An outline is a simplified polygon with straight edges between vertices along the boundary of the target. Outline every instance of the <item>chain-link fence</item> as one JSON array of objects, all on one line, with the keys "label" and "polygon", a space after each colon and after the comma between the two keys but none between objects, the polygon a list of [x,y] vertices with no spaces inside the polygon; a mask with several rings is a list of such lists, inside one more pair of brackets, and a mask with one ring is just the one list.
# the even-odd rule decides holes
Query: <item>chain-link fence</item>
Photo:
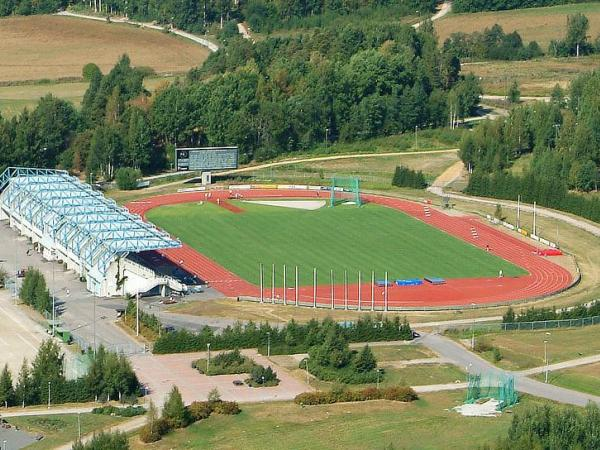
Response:
[{"label": "chain-link fence", "polygon": [[525,331],[564,328],[581,327],[600,324],[600,316],[594,316],[592,317],[570,319],[554,320],[525,322],[503,323],[502,322],[501,327],[503,331],[519,331],[523,330]]}]

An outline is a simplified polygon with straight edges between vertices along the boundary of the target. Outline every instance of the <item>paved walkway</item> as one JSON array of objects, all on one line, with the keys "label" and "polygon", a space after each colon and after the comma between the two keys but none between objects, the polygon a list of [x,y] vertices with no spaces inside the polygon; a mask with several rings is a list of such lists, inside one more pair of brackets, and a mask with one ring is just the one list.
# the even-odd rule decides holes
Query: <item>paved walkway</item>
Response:
[{"label": "paved walkway", "polygon": [[[459,344],[441,335],[428,334],[419,339],[421,343],[442,356],[449,359],[456,365],[464,369],[469,373],[487,373],[501,375],[515,375],[515,386],[518,391],[559,402],[579,406],[584,406],[591,401],[600,404],[600,397],[562,388],[537,381],[527,377],[526,373],[506,371],[496,367],[487,361],[475,354],[469,351]],[[563,362],[563,368],[568,366],[569,363],[576,364],[573,362]]]},{"label": "paved walkway", "polygon": [[572,360],[557,363],[546,366],[542,366],[530,369],[524,370],[519,372],[520,375],[528,376],[543,373],[547,370],[551,372],[559,370],[571,368],[600,362],[600,355],[591,355],[593,356],[584,357]]},{"label": "paved walkway", "polygon": [[[146,421],[146,416],[139,416],[132,419],[109,428],[105,429],[101,431],[108,432],[117,432],[128,433],[136,430],[140,428],[145,425]],[[72,441],[68,443],[55,448],[54,450],[71,450],[74,443],[76,442]],[[82,436],[81,442],[85,443],[89,441],[93,438],[94,434],[98,433],[98,431]]]},{"label": "paved walkway", "polygon": [[[450,1],[445,1],[440,7],[439,9],[430,19],[432,22],[440,19],[446,15],[450,12],[451,12],[452,6],[452,2]],[[413,25],[414,28],[417,29],[426,21],[424,20]]]}]

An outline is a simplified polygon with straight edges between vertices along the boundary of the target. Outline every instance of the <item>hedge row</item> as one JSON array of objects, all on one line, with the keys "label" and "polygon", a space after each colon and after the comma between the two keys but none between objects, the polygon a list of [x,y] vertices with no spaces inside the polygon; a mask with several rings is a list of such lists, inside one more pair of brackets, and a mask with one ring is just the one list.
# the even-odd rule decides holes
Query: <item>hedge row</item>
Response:
[{"label": "hedge row", "polygon": [[294,400],[296,404],[305,405],[311,405],[330,404],[342,402],[353,402],[384,399],[388,400],[404,402],[410,402],[418,399],[418,396],[414,390],[407,386],[394,386],[396,387],[378,388],[371,387],[360,390],[322,391],[308,392],[297,395]]},{"label": "hedge row", "polygon": [[102,407],[95,408],[92,410],[92,414],[107,415],[122,417],[132,417],[142,415],[146,413],[146,409],[142,406],[130,406],[123,408],[118,407],[114,406],[104,406]]}]

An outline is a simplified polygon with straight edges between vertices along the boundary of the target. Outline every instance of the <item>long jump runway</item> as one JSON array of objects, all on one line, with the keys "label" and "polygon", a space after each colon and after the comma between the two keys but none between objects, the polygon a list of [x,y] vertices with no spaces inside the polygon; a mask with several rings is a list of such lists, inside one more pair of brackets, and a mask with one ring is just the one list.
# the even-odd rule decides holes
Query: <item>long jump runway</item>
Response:
[{"label": "long jump runway", "polygon": [[[427,215],[423,204],[395,198],[366,194],[360,196],[366,201],[398,210],[484,250],[488,245],[490,252],[526,270],[528,275],[517,277],[506,277],[449,279],[442,285],[423,284],[419,286],[388,287],[388,308],[437,308],[506,303],[548,296],[562,291],[573,285],[574,279],[569,271],[545,257],[538,255],[536,247],[485,224],[475,216],[451,216],[431,208]],[[181,248],[162,251],[165,256],[207,282],[211,286],[229,297],[247,296],[260,298],[260,288],[244,280],[185,244]],[[384,287],[375,287],[373,291],[370,281],[366,283],[350,285],[345,290],[343,285],[333,285],[334,308],[347,306],[356,308],[360,300],[361,309],[381,309],[385,302]],[[188,192],[153,197],[127,204],[129,210],[142,216],[149,210],[158,206],[207,200],[205,192]],[[323,198],[324,192],[307,190],[279,189],[250,189],[238,191],[246,199],[287,198]],[[332,289],[330,285],[318,285],[316,295],[318,306],[331,306]],[[313,286],[303,286],[298,289],[298,301],[303,305],[311,305],[314,301]],[[209,200],[230,209],[227,201],[231,194],[230,190],[212,190]],[[288,289],[285,296],[288,304],[296,304],[295,289]],[[279,303],[284,299],[283,288],[276,288],[275,297]],[[263,296],[268,303],[272,295],[270,287],[264,289]],[[472,229],[476,230],[478,238],[473,238]],[[461,255],[456,255],[458,265]]]}]

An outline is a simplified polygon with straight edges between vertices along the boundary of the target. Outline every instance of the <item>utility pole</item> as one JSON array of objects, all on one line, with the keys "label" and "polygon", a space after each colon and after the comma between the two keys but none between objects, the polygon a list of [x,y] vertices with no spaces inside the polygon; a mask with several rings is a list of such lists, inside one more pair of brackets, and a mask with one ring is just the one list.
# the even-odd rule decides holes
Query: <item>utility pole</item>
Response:
[{"label": "utility pole", "polygon": [[264,280],[263,265],[261,262],[259,265],[260,290],[260,303],[263,303],[264,301]]},{"label": "utility pole", "polygon": [[55,272],[55,266],[54,261],[55,253],[54,249],[51,253],[52,257],[53,257],[51,262],[52,266],[52,336],[55,337],[55,314],[56,310],[55,305],[56,295]]},{"label": "utility pole", "polygon": [[317,269],[315,266],[313,269],[313,308],[316,308],[317,306]]},{"label": "utility pole", "polygon": [[139,296],[140,298],[139,292],[137,292],[136,297],[136,336],[139,336]]}]

